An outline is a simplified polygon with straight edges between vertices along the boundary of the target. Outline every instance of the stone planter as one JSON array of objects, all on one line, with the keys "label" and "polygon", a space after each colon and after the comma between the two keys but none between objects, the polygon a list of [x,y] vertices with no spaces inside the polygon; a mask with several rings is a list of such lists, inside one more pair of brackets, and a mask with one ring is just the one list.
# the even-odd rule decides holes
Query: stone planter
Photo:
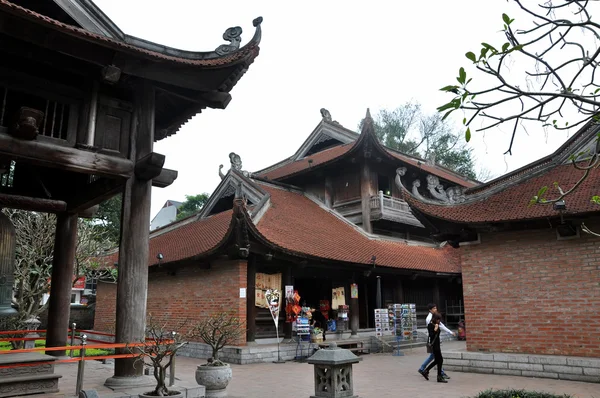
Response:
[{"label": "stone planter", "polygon": [[206,397],[223,397],[227,396],[226,388],[232,377],[232,370],[228,363],[226,366],[216,366],[198,365],[195,376],[198,384],[204,386],[206,390]]},{"label": "stone planter", "polygon": [[[171,393],[169,396],[169,397],[176,398],[183,398],[184,396],[185,395],[181,392],[175,391],[171,391]],[[148,395],[148,393],[144,393],[146,394],[139,394],[139,397],[142,398],[153,398],[157,396],[155,395]]]}]

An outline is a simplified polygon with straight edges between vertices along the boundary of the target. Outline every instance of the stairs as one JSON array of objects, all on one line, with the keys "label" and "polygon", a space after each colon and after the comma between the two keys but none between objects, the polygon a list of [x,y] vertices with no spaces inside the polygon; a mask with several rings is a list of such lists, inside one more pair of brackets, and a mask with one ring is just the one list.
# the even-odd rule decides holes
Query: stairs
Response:
[{"label": "stairs", "polygon": [[[63,376],[54,374],[54,362],[57,357],[35,353],[17,353],[15,354],[4,354],[0,355],[0,397],[12,397],[44,393],[55,393],[59,391],[58,386],[58,379]],[[27,366],[10,367],[11,365],[28,363],[33,365]]]}]

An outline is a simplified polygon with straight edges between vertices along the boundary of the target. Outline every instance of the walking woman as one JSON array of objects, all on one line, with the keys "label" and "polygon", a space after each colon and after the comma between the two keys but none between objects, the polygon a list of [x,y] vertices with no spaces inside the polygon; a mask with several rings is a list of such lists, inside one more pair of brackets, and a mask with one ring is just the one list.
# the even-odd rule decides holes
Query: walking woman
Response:
[{"label": "walking woman", "polygon": [[441,315],[438,313],[434,313],[432,317],[431,321],[428,326],[429,338],[428,343],[432,346],[432,350],[434,355],[434,361],[429,364],[423,374],[424,377],[428,380],[429,371],[435,366],[437,365],[437,382],[443,383],[447,383],[447,380],[443,377],[442,372],[443,359],[441,350],[440,339],[440,329]]}]

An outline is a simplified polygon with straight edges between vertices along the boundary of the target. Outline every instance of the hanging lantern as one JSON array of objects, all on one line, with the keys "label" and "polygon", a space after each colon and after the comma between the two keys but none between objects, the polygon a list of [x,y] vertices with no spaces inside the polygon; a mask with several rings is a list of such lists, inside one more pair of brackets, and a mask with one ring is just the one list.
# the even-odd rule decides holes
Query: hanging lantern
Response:
[{"label": "hanging lantern", "polygon": [[0,212],[0,317],[14,315],[18,313],[11,305],[13,293],[15,259],[16,239],[15,229],[11,221],[4,213]]}]

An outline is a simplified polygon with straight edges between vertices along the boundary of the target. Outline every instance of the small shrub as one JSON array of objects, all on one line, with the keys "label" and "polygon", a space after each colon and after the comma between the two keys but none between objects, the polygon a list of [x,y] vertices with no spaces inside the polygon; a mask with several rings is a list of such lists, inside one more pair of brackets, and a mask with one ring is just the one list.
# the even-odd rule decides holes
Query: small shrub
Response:
[{"label": "small shrub", "polygon": [[572,396],[566,394],[562,395],[550,394],[552,393],[539,392],[520,390],[487,390],[478,394],[475,398],[572,398]]}]

